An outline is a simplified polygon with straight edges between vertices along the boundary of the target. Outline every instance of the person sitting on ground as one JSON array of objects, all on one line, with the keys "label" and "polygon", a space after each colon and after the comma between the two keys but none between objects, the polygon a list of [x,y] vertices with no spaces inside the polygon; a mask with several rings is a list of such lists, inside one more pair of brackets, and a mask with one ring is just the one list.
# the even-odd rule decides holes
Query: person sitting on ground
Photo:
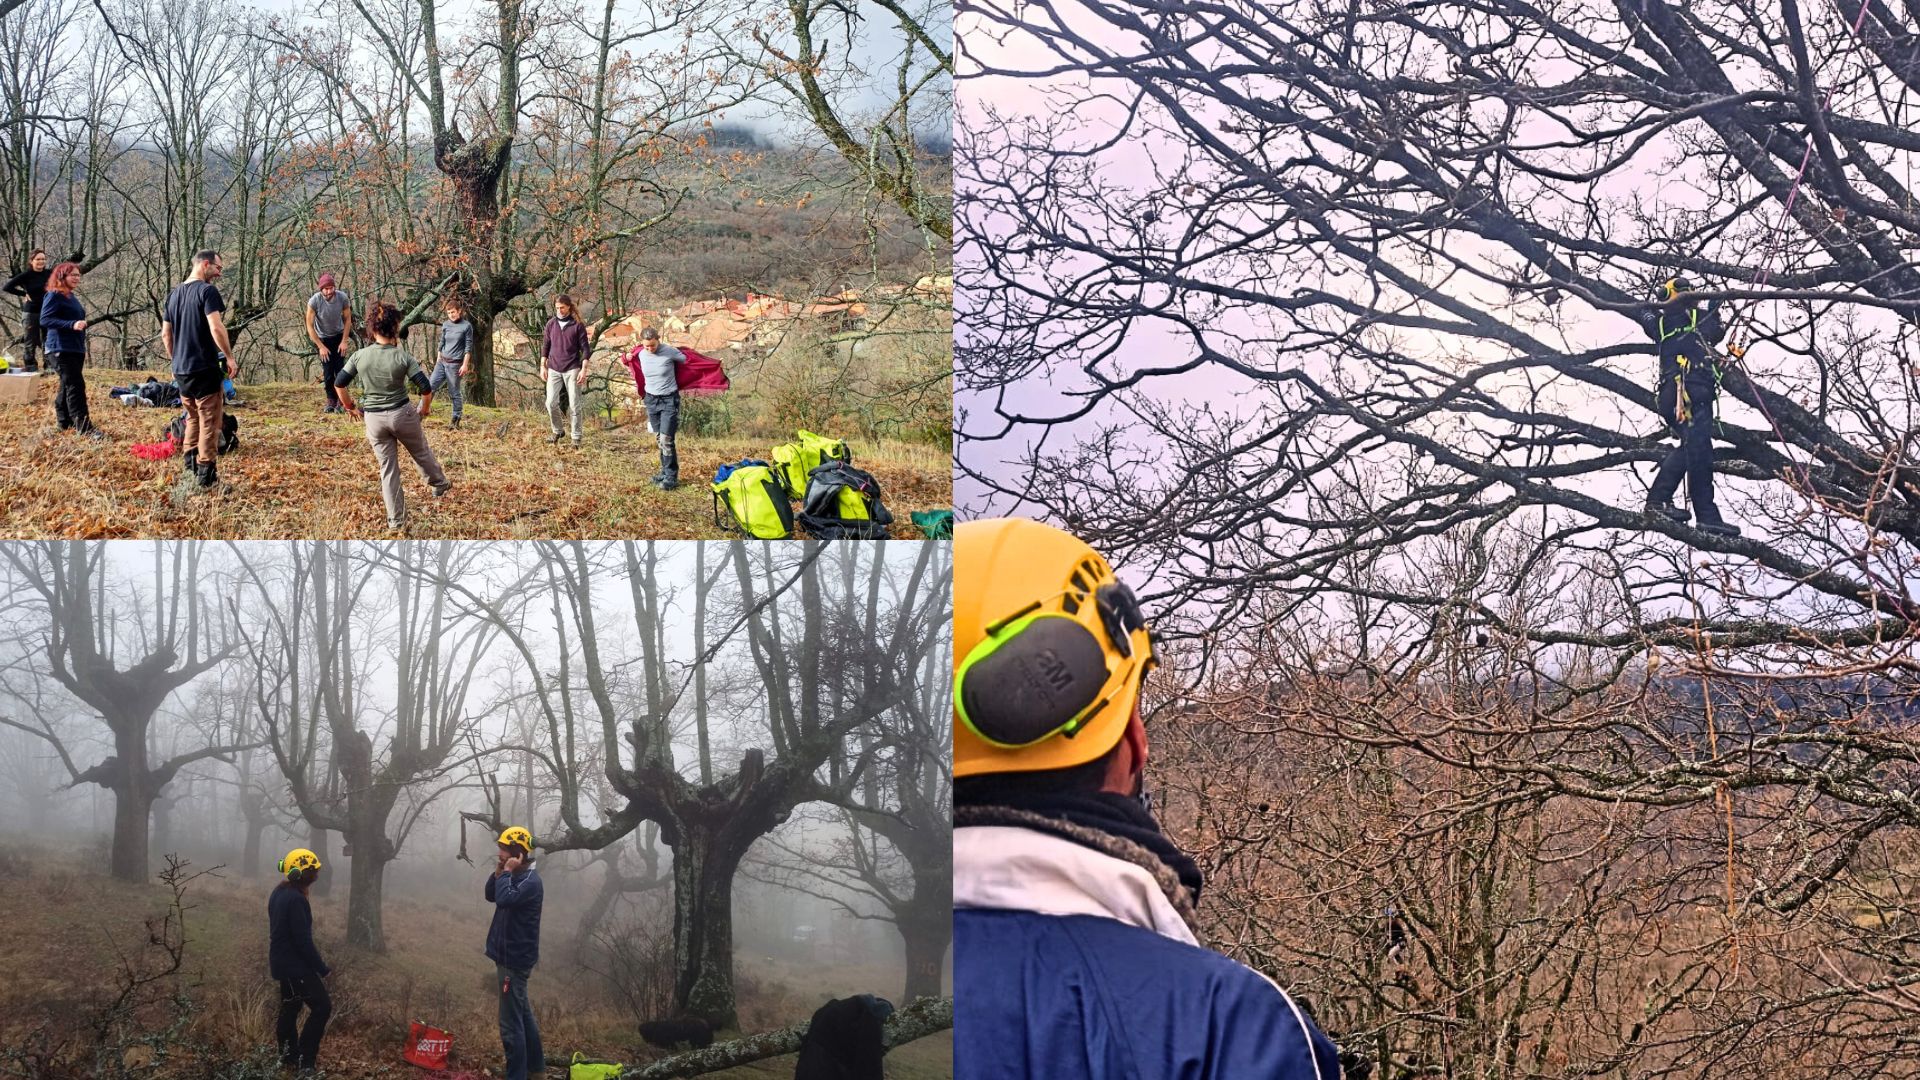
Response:
[{"label": "person sitting on ground", "polygon": [[[343,408],[354,417],[364,419],[366,435],[378,465],[389,528],[395,531],[405,530],[407,513],[397,447],[405,448],[432,489],[435,498],[443,497],[452,485],[425,438],[420,417],[431,406],[432,386],[412,356],[399,347],[397,339],[401,314],[396,306],[375,300],[367,311],[367,325],[375,343],[356,350],[342,367],[335,384]],[[408,396],[409,383],[423,395],[417,410]],[[349,388],[358,381],[362,390],[357,404]]]},{"label": "person sitting on ground", "polygon": [[1338,1050],[1298,1005],[1268,977],[1200,945],[1195,930],[1201,871],[1160,829],[1142,794],[1149,742],[1139,708],[1142,684],[1155,663],[1153,640],[1134,595],[1090,546],[1062,530],[1027,519],[969,521],[956,527],[953,540],[954,774],[953,887],[954,1037],[968,1052],[955,1060],[957,1080],[1000,1078],[1186,1077],[1190,1080],[1339,1080]]},{"label": "person sitting on ground", "polygon": [[330,272],[324,272],[317,278],[317,291],[308,300],[305,316],[307,333],[320,355],[326,403],[322,413],[338,413],[345,410],[337,395],[337,380],[344,361],[343,343],[352,332],[353,321],[349,295],[338,288],[335,276]]},{"label": "person sitting on ground", "polygon": [[663,490],[672,490],[678,486],[678,469],[676,439],[680,413],[679,368],[687,362],[685,354],[677,348],[663,343],[657,328],[647,327],[642,330],[640,345],[635,353],[643,381],[643,401],[650,427],[656,437],[660,458],[660,470],[651,482]]},{"label": "person sitting on ground", "polygon": [[1718,300],[1699,306],[1683,297],[1690,285],[1678,277],[1661,285],[1654,304],[1639,317],[1644,330],[1658,344],[1659,356],[1656,396],[1659,412],[1680,440],[1658,466],[1645,511],[1685,525],[1688,512],[1672,503],[1684,475],[1696,525],[1704,532],[1725,537],[1739,536],[1741,530],[1723,520],[1714,496],[1712,428],[1720,375],[1716,348],[1728,332],[1718,312]]},{"label": "person sitting on ground", "polygon": [[544,1075],[546,1066],[541,1038],[528,997],[527,981],[538,960],[538,940],[545,891],[532,855],[533,839],[524,827],[508,827],[497,837],[497,863],[484,888],[485,899],[496,906],[486,940],[485,955],[496,963],[496,980],[499,986],[498,1021],[505,1059],[505,1080],[526,1080],[530,1076]]},{"label": "person sitting on ground", "polygon": [[[430,380],[430,388],[437,391],[443,384],[447,386],[452,405],[450,427],[457,429],[461,426],[463,407],[463,379],[471,374],[473,335],[471,323],[467,320],[464,303],[459,298],[449,298],[445,304],[446,320],[440,327],[437,362]],[[422,417],[428,413],[423,407]]]},{"label": "person sitting on ground", "polygon": [[183,462],[187,475],[197,477],[199,489],[206,492],[218,483],[217,464],[224,411],[223,382],[237,376],[230,339],[224,323],[224,301],[216,285],[223,273],[223,261],[218,253],[210,249],[195,253],[189,278],[171,290],[163,310],[162,345],[172,358],[173,372],[186,414],[182,444],[186,449]]},{"label": "person sitting on ground", "polygon": [[80,267],[74,262],[62,262],[49,273],[38,324],[46,330],[47,364],[58,374],[59,384],[55,400],[56,423],[61,431],[72,430],[98,441],[104,435],[91,420],[82,370],[87,352],[87,322],[85,309],[75,294],[82,277]]},{"label": "person sitting on ground", "polygon": [[[270,895],[268,907],[270,937],[269,948],[270,976],[279,983],[280,1003],[276,1032],[282,1068],[309,1071],[315,1068],[319,1048],[333,1008],[325,982],[332,972],[319,954],[313,940],[309,892],[323,865],[313,851],[302,848],[290,851],[277,866],[285,876]],[[303,1007],[309,1013],[304,1029],[296,1026]]]},{"label": "person sitting on ground", "polygon": [[546,387],[546,400],[551,426],[551,442],[556,444],[561,440],[562,393],[566,400],[565,407],[570,413],[572,446],[580,447],[582,439],[581,399],[587,372],[586,361],[590,348],[590,334],[580,320],[573,299],[562,293],[554,299],[555,315],[546,325],[543,335],[540,357],[540,373]]},{"label": "person sitting on ground", "polygon": [[36,248],[30,253],[28,269],[17,273],[0,286],[0,290],[20,298],[24,328],[23,355],[18,370],[29,373],[37,371],[36,354],[44,342],[45,334],[40,319],[47,285],[50,275],[50,258],[44,250]]}]

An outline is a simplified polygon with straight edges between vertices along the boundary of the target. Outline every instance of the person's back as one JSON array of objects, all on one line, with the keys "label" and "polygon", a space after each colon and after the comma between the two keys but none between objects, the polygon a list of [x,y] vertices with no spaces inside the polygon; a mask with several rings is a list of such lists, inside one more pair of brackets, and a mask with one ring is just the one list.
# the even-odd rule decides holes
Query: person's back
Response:
[{"label": "person's back", "polygon": [[224,300],[216,286],[206,280],[190,279],[174,286],[165,303],[164,318],[174,329],[172,359],[172,369],[177,379],[218,368],[220,351],[206,318],[207,314],[224,311]]},{"label": "person's back", "polygon": [[412,382],[418,389],[426,385],[426,378],[413,357],[397,345],[378,343],[361,347],[348,357],[343,372],[345,383],[359,386],[358,403],[362,411],[375,413],[393,411],[409,402],[408,386]]}]

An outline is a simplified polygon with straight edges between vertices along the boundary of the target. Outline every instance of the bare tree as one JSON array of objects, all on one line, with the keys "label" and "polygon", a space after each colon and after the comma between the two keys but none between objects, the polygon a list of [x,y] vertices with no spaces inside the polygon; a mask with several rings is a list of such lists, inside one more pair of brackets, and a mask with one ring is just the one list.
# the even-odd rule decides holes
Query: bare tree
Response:
[{"label": "bare tree", "polygon": [[234,649],[221,630],[216,600],[203,594],[202,548],[194,544],[152,544],[150,568],[138,569],[131,561],[105,566],[110,547],[74,542],[0,544],[14,601],[15,641],[45,655],[44,673],[95,714],[111,735],[113,753],[84,770],[50,714],[10,687],[14,701],[30,705],[31,721],[0,716],[0,723],[40,737],[55,749],[73,784],[94,783],[113,791],[116,802],[110,872],[120,881],[148,881],[151,818],[155,802],[185,765],[211,758],[227,761],[247,744],[214,731],[203,745],[156,760],[153,753],[154,715],[171,695],[224,661]]},{"label": "bare tree", "polygon": [[[448,584],[474,564],[475,550],[400,542],[365,564],[346,543],[318,543],[290,550],[286,564],[266,567],[244,553],[245,575],[256,601],[245,613],[234,607],[253,677],[252,699],[292,798],[309,825],[343,834],[350,861],[347,941],[376,951],[386,948],[381,918],[384,872],[437,796],[456,784],[471,723],[466,709],[475,678],[495,636],[492,626],[464,615]],[[391,713],[368,684],[391,678]]]},{"label": "bare tree", "polygon": [[[536,658],[542,654],[501,609],[478,604],[515,644],[547,725],[542,749],[560,793],[559,821],[536,830],[545,850],[599,849],[618,841],[644,821],[655,822],[672,855],[676,1005],[722,1026],[736,1021],[732,965],[732,891],[734,877],[750,846],[832,782],[842,740],[883,716],[913,689],[920,663],[946,640],[949,618],[943,548],[918,544],[911,561],[890,558],[888,545],[729,545],[733,592],[727,610],[707,609],[725,627],[690,664],[671,661],[673,583],[660,573],[661,549],[652,543],[597,547],[536,544],[561,659],[550,675]],[[673,720],[693,674],[730,648],[744,660],[735,701],[741,717],[723,735],[740,747],[738,768],[701,775],[697,751],[692,777],[676,753]],[[631,659],[618,660],[613,626],[600,622],[607,582],[626,581],[634,636]],[[597,821],[587,820],[585,753],[591,747],[618,802]],[[860,589],[836,588],[832,568],[865,562]],[[717,759],[723,747],[703,732],[695,737]],[[719,575],[695,578],[695,589],[717,588]],[[495,830],[503,824],[497,812],[477,816]]]}]

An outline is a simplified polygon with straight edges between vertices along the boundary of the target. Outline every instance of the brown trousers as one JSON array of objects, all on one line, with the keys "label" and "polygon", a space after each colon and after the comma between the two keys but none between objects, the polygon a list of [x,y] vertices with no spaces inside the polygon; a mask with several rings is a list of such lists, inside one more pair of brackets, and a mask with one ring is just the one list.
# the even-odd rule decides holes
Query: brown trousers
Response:
[{"label": "brown trousers", "polygon": [[199,398],[183,397],[185,416],[183,450],[197,450],[197,460],[204,464],[213,464],[217,458],[219,441],[222,430],[224,403],[223,391],[217,387],[213,394]]}]

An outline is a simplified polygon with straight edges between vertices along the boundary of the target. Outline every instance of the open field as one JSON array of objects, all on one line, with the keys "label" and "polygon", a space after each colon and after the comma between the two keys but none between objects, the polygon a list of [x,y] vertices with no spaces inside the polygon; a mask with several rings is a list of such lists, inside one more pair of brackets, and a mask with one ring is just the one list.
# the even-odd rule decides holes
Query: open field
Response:
[{"label": "open field", "polygon": [[[14,537],[251,539],[373,537],[387,534],[376,469],[358,422],[344,415],[322,415],[318,387],[288,383],[241,387],[247,406],[238,409],[241,447],[220,463],[225,492],[181,498],[174,494],[181,458],[145,462],[129,452],[131,443],[157,441],[171,411],[120,406],[107,396],[109,386],[143,381],[147,372],[88,371],[91,411],[109,439],[98,444],[53,428],[51,378],[37,379],[40,402],[1,406],[0,530]],[[449,402],[435,400],[426,435],[455,485],[447,498],[435,501],[410,461],[402,461],[410,513],[409,535],[427,538],[515,539],[528,537],[694,539],[739,536],[715,524],[708,482],[718,465],[769,453],[765,440],[679,436],[682,488],[663,493],[648,483],[658,464],[654,440],[641,422],[608,424],[602,416],[588,416],[582,448],[550,445],[544,413],[468,406],[461,431],[448,429]],[[850,438],[855,465],[874,475],[895,518],[894,537],[917,538],[909,512],[948,507],[951,501],[951,470],[946,447],[892,442],[877,446]]]}]

